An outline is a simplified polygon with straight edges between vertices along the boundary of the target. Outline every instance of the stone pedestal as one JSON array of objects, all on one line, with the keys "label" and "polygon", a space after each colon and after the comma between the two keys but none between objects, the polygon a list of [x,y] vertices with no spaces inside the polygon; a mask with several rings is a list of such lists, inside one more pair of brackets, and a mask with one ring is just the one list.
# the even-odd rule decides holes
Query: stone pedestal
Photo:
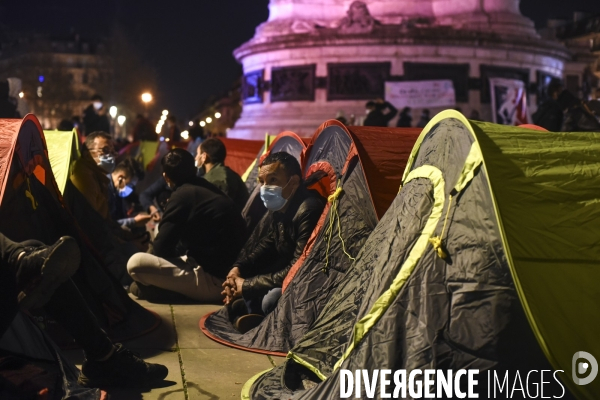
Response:
[{"label": "stone pedestal", "polygon": [[[359,124],[365,114],[365,101],[383,96],[383,81],[403,80],[453,79],[457,95],[457,104],[467,116],[473,110],[478,110],[483,118],[490,118],[489,95],[485,88],[488,78],[495,76],[514,77],[525,80],[528,84],[535,83],[539,73],[561,77],[568,54],[561,45],[540,39],[529,20],[518,13],[518,0],[374,0],[370,1],[314,0],[271,0],[269,20],[258,27],[254,38],[234,51],[234,55],[244,66],[244,105],[242,115],[228,136],[242,138],[262,138],[266,132],[276,134],[283,130],[291,130],[303,136],[309,136],[324,120],[334,118],[342,110],[348,119],[352,113]],[[530,103],[535,104],[534,91],[530,91]],[[442,110],[431,109],[432,114]]]}]

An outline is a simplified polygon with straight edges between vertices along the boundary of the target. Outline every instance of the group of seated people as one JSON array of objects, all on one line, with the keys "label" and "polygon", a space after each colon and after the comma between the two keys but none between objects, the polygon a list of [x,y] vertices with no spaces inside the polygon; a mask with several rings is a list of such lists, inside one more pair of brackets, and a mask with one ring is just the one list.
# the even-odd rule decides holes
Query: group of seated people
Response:
[{"label": "group of seated people", "polygon": [[[203,303],[224,304],[229,308],[233,323],[242,333],[254,327],[275,308],[282,293],[283,282],[288,272],[301,255],[326,203],[325,198],[304,186],[301,167],[296,158],[284,152],[271,153],[261,163],[259,172],[260,196],[267,210],[266,223],[252,233],[248,231],[242,211],[250,195],[240,176],[224,165],[226,154],[225,145],[217,138],[207,139],[199,145],[195,156],[183,149],[174,148],[161,159],[162,177],[139,195],[140,212],[130,215],[125,201],[135,189],[137,171],[134,163],[127,160],[116,165],[116,155],[111,137],[103,132],[94,132],[86,137],[81,156],[72,167],[71,181],[92,208],[104,221],[110,233],[114,255],[106,254],[105,262],[109,270],[129,292],[141,299],[160,301],[182,298]],[[4,332],[19,307],[29,309],[42,307],[69,332],[86,353],[79,382],[90,387],[136,385],[164,379],[167,374],[167,367],[147,363],[119,344],[113,344],[99,325],[70,277],[79,266],[79,250],[74,239],[65,236],[50,247],[39,242],[14,243],[0,233],[0,248],[2,281],[9,317],[2,319]],[[158,222],[158,232],[151,242],[144,226],[151,220]]]}]

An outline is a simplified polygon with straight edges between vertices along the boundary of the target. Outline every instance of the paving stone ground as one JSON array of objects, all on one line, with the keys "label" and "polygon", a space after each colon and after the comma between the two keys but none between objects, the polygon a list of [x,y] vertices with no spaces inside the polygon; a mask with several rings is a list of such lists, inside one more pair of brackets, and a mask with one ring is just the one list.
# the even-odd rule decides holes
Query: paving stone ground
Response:
[{"label": "paving stone ground", "polygon": [[[154,331],[142,337],[125,342],[124,345],[138,353],[148,361],[166,365],[169,369],[169,374],[162,387],[140,390],[108,390],[113,400],[195,400],[240,399],[241,389],[244,383],[256,374],[282,362],[282,358],[267,356],[234,349],[224,346],[209,339],[199,330],[198,321],[204,315],[221,307],[213,305],[184,305],[154,304],[143,301],[137,301],[143,306],[157,313],[162,319],[162,325]],[[66,352],[67,357],[81,368],[82,354],[79,349]]]}]

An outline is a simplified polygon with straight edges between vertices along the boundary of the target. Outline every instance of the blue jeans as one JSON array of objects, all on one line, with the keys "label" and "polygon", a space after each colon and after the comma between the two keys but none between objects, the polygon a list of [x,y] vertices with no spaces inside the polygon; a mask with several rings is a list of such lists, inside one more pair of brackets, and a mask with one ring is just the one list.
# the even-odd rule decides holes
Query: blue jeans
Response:
[{"label": "blue jeans", "polygon": [[265,316],[267,315],[275,309],[278,301],[282,294],[282,288],[271,289],[263,298],[262,303],[262,310]]}]

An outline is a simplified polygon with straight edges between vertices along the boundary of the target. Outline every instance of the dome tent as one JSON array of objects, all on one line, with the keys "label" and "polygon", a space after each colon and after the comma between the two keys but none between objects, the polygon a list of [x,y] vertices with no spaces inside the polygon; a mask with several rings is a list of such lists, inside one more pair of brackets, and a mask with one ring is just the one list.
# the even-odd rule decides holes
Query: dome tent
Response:
[{"label": "dome tent", "polygon": [[[31,114],[22,119],[0,119],[0,231],[13,241],[22,241],[34,239],[50,245],[63,235],[73,236],[78,242],[81,252],[81,265],[72,278],[84,298],[101,325],[113,340],[123,340],[141,335],[157,327],[160,323],[159,317],[134,302],[108,272],[100,261],[100,254],[95,245],[82,231],[78,223],[65,206],[51,167],[44,134],[37,119]],[[61,344],[70,344],[71,339],[59,327],[47,320],[47,327],[49,332],[56,328],[55,335],[51,335]],[[64,146],[70,146],[69,142],[64,142]],[[67,190],[70,183],[67,178]],[[85,215],[81,219],[88,219]]]},{"label": "dome tent", "polygon": [[565,371],[557,376],[576,397],[593,399],[600,390],[599,379],[585,386],[574,384],[572,358],[579,350],[599,355],[600,321],[596,318],[600,297],[597,287],[600,228],[596,221],[600,213],[599,193],[594,189],[600,187],[600,133],[555,133],[469,121],[453,110],[440,113],[427,125],[416,144],[404,173],[402,189],[358,256],[356,262],[309,331],[289,353],[285,363],[249,381],[244,387],[243,398],[323,398],[340,392],[340,369],[393,370],[477,368],[481,371],[490,370],[504,371],[553,369]]},{"label": "dome tent", "polygon": [[260,326],[244,334],[237,332],[231,324],[226,308],[213,315],[205,316],[200,323],[202,331],[213,339],[225,344],[257,352],[284,355],[309,328],[347,270],[368,236],[389,204],[389,200],[399,184],[403,165],[401,161],[392,163],[391,160],[406,160],[420,129],[395,129],[385,132],[378,128],[354,127],[347,128],[337,121],[328,121],[317,129],[304,156],[303,169],[308,188],[317,190],[329,200],[301,258],[295,263],[285,279],[282,296],[275,310],[267,316]]}]

